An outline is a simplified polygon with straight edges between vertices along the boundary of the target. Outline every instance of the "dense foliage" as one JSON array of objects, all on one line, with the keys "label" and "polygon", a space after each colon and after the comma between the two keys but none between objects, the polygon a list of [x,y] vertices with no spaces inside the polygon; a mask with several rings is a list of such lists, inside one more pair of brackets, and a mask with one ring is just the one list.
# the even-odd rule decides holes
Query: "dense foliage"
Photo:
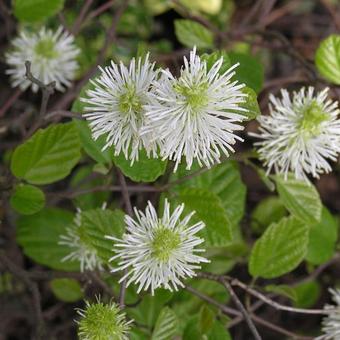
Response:
[{"label": "dense foliage", "polygon": [[335,0],[240,0],[76,0],[15,0],[1,2],[0,167],[0,339],[69,339],[98,340],[121,339],[186,340],[209,339],[313,339],[325,333],[323,339],[340,339],[340,311],[338,238],[340,203],[339,167],[340,125],[338,103],[340,91],[340,3]]}]

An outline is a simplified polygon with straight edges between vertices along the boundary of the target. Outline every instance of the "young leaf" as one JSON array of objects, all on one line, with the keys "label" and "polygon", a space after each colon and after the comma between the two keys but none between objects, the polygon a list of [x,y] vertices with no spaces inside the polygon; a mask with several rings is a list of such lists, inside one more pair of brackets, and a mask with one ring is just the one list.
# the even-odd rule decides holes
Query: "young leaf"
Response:
[{"label": "young leaf", "polygon": [[70,247],[59,245],[60,236],[66,234],[66,229],[73,221],[73,214],[65,210],[54,208],[46,208],[36,214],[29,216],[20,216],[17,222],[17,241],[19,245],[23,247],[24,253],[38,263],[57,270],[65,270],[70,271],[79,270],[79,266],[78,262],[68,261],[63,262],[62,259],[70,253]]},{"label": "young leaf", "polygon": [[297,299],[294,303],[295,308],[296,307],[303,308],[312,308],[315,304],[319,298],[321,289],[320,288],[320,284],[316,281],[312,281],[308,282],[302,283],[295,287],[295,291],[296,293]]},{"label": "young leaf", "polygon": [[258,94],[261,90],[263,85],[264,79],[264,70],[263,65],[259,62],[257,58],[249,54],[230,52],[229,51],[228,55],[232,64],[233,65],[239,62],[239,66],[235,70],[236,73],[235,78],[242,83],[246,84],[246,86],[252,89]]},{"label": "young leaf", "polygon": [[323,77],[329,81],[337,85],[340,85],[340,34],[332,34],[321,42],[316,52],[315,59],[315,63],[318,70]]},{"label": "young leaf", "polygon": [[288,218],[283,218],[280,222],[270,225],[263,235],[256,242],[252,250],[249,262],[249,271],[252,276],[256,277],[271,278],[278,277],[295,269],[301,262],[304,258],[307,252],[309,227],[299,220],[292,216]]},{"label": "young leaf", "polygon": [[60,300],[66,302],[74,302],[79,300],[83,298],[83,294],[82,289],[79,283],[79,282],[74,279],[64,278],[60,278],[56,279],[52,279],[50,283],[51,289],[55,296]]},{"label": "young leaf", "polygon": [[207,190],[194,188],[190,188],[180,191],[179,198],[185,205],[187,210],[194,211],[196,212],[193,217],[193,221],[200,220],[204,222],[206,226],[201,232],[201,235],[205,241],[204,245],[207,247],[214,247],[228,245],[232,240],[232,227],[219,197],[215,194]]},{"label": "young leaf", "polygon": [[308,250],[306,258],[308,262],[317,265],[327,262],[333,255],[335,251],[335,248],[338,235],[338,221],[324,206],[322,210],[321,220],[320,222],[311,226],[309,234],[309,241]]},{"label": "young leaf", "polygon": [[136,182],[153,182],[159,177],[164,174],[166,169],[167,161],[163,161],[159,158],[149,158],[144,150],[139,151],[139,160],[134,162],[131,166],[131,160],[126,159],[122,152],[117,156],[113,156],[113,159],[116,166],[118,166],[125,176]]},{"label": "young leaf", "polygon": [[287,180],[283,179],[282,177],[277,175],[275,179],[279,196],[285,206],[290,213],[299,219],[309,224],[314,224],[320,221],[321,217],[322,204],[318,193],[315,187],[310,183],[309,184],[304,181],[295,179],[290,175]]},{"label": "young leaf", "polygon": [[39,211],[44,207],[45,203],[45,196],[43,191],[37,187],[31,185],[19,184],[15,189],[11,196],[10,201],[11,206],[19,213],[25,215],[30,215],[35,213]]},{"label": "young leaf", "polygon": [[176,334],[178,330],[178,321],[177,317],[175,313],[172,309],[168,307],[164,307],[161,311],[156,322],[156,324],[152,334],[151,340],[171,340]]},{"label": "young leaf", "polygon": [[195,46],[198,48],[209,48],[213,47],[213,36],[212,32],[202,25],[194,21],[185,19],[176,19],[175,22],[175,33],[177,38],[179,42],[181,42],[184,46],[191,47],[191,48]]},{"label": "young leaf", "polygon": [[287,285],[268,285],[265,287],[265,291],[274,293],[287,297],[292,300],[295,301],[297,300],[297,296],[296,292],[294,288]]},{"label": "young leaf", "polygon": [[78,162],[80,158],[80,144],[78,134],[73,123],[50,125],[48,128],[39,130],[28,140],[23,144],[16,148],[12,157],[11,164],[11,171],[17,178],[24,179],[33,184],[48,184],[62,179],[67,176]]},{"label": "young leaf", "polygon": [[274,196],[269,196],[271,197],[266,198],[259,202],[253,211],[251,215],[251,226],[254,231],[261,234],[271,223],[277,222],[283,217],[288,214],[282,202],[279,198]]},{"label": "young leaf", "polygon": [[64,0],[14,0],[13,3],[14,14],[16,18],[20,21],[27,22],[38,22],[46,19],[56,14],[63,8],[64,4]]}]

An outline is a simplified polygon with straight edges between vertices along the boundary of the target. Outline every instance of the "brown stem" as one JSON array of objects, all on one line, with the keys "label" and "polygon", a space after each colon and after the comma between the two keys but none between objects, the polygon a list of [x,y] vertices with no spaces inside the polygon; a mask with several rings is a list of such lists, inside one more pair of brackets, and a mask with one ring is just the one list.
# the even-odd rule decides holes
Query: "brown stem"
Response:
[{"label": "brown stem", "polygon": [[250,315],[243,305],[230,284],[227,280],[222,279],[221,282],[228,291],[231,297],[231,298],[242,314],[245,320],[255,339],[259,340],[263,339],[262,338],[258,332],[252,320]]}]

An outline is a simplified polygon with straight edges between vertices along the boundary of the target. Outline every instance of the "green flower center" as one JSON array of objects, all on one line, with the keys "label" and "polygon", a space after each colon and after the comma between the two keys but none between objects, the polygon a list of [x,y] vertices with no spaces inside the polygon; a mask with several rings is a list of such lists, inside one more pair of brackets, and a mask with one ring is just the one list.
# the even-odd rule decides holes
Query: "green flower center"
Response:
[{"label": "green flower center", "polygon": [[179,247],[181,241],[179,233],[171,229],[161,226],[155,230],[154,234],[154,238],[151,245],[152,249],[152,255],[158,259],[159,261],[164,262],[168,261],[173,251]]},{"label": "green flower center", "polygon": [[305,137],[310,137],[318,135],[321,131],[320,132],[321,127],[321,123],[322,123],[327,120],[328,116],[322,109],[319,105],[314,99],[304,110],[302,114],[302,116],[299,122],[299,129],[307,136]]},{"label": "green flower center", "polygon": [[191,112],[193,113],[197,112],[197,110],[201,109],[207,105],[208,101],[207,91],[208,85],[207,83],[203,83],[197,84],[191,87],[189,87],[185,84],[181,84],[179,83],[174,86],[174,90],[178,93],[184,96],[188,107],[191,108]]},{"label": "green flower center", "polygon": [[56,50],[55,49],[55,45],[54,41],[50,39],[45,39],[47,40],[42,40],[37,43],[35,47],[35,53],[41,57],[45,58],[46,59],[51,59],[55,58],[58,54]]},{"label": "green flower center", "polygon": [[128,330],[128,326],[126,325],[124,317],[120,314],[118,307],[109,304],[105,305],[102,303],[95,303],[97,304],[92,304],[87,307],[84,313],[84,317],[80,320],[79,324],[79,328],[78,335],[81,340],[85,339],[98,340],[120,340],[123,336],[124,332]]},{"label": "green flower center", "polygon": [[130,113],[133,112],[138,114],[141,113],[142,109],[142,103],[140,98],[141,97],[137,95],[135,86],[126,86],[126,92],[120,96],[118,101],[119,103],[119,108],[122,112],[126,113]]}]

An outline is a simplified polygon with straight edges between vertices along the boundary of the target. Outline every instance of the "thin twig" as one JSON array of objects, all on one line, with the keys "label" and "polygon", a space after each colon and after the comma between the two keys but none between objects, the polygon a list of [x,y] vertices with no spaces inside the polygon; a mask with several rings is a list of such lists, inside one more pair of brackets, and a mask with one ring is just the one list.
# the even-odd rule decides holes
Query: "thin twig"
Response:
[{"label": "thin twig", "polygon": [[226,288],[235,304],[242,314],[247,324],[253,335],[256,340],[261,340],[262,338],[258,332],[252,320],[250,315],[243,305],[239,298],[237,296],[235,292],[230,284],[227,280],[222,279],[221,282],[224,286]]},{"label": "thin twig", "polygon": [[22,269],[14,263],[8,258],[4,254],[0,254],[0,261],[11,273],[22,281],[27,287],[31,291],[34,311],[35,315],[36,323],[36,335],[37,339],[43,339],[45,331],[45,326],[42,312],[41,307],[41,300],[39,290],[37,284],[30,279],[25,270]]},{"label": "thin twig", "polygon": [[82,24],[87,13],[93,2],[93,0],[86,0],[83,6],[82,7],[78,17],[77,18],[71,30],[71,33],[74,35],[78,34],[80,30]]},{"label": "thin twig", "polygon": [[84,22],[86,22],[100,15],[108,9],[114,4],[115,0],[111,0],[109,1],[108,1],[91,12],[88,15],[85,19]]},{"label": "thin twig", "polygon": [[31,72],[31,64],[30,60],[25,62],[26,71],[25,75],[27,79],[38,86],[42,92],[42,98],[39,116],[35,124],[34,123],[28,133],[29,137],[40,125],[45,115],[46,114],[48,101],[50,97],[54,92],[56,84],[55,80],[47,84],[45,84],[35,77],[33,75]]},{"label": "thin twig", "polygon": [[7,111],[21,95],[22,93],[22,92],[19,87],[8,99],[2,106],[0,110],[0,117],[4,116]]}]

